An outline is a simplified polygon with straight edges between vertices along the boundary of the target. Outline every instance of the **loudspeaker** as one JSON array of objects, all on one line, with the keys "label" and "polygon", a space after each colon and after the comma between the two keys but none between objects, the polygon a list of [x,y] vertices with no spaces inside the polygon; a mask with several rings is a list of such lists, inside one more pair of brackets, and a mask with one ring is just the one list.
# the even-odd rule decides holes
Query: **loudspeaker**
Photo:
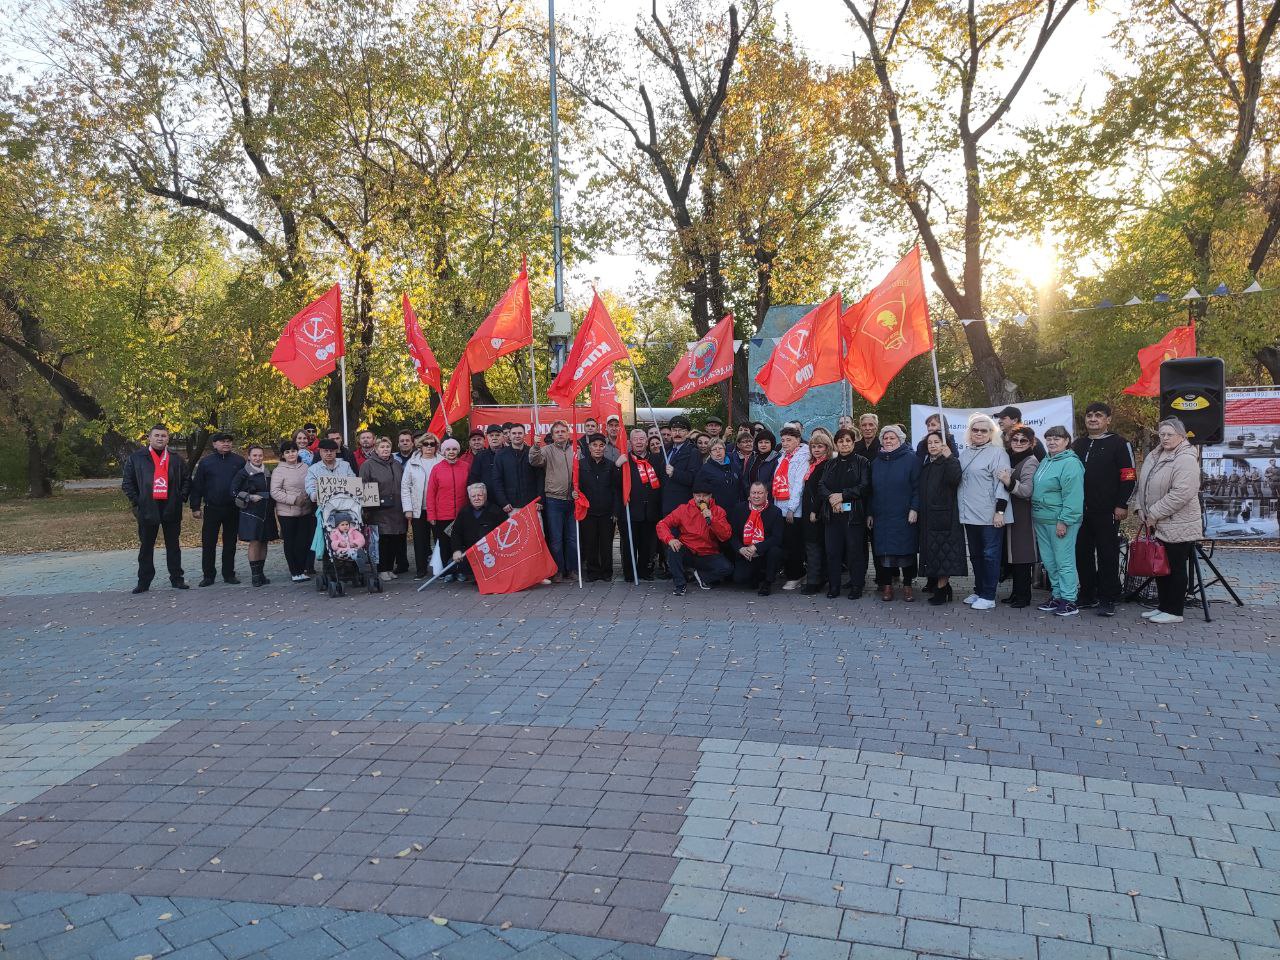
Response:
[{"label": "loudspeaker", "polygon": [[1223,360],[1212,356],[1165,360],[1160,366],[1160,418],[1177,417],[1185,425],[1190,443],[1197,445],[1222,443],[1224,433],[1225,397],[1225,373]]}]

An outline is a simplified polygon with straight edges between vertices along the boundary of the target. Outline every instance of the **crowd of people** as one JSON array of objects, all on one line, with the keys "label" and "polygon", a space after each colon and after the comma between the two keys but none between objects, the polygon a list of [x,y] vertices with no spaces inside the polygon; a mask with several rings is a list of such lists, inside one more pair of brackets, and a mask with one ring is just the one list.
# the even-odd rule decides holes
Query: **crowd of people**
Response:
[{"label": "crowd of people", "polygon": [[579,579],[589,582],[614,580],[615,538],[625,581],[670,580],[673,595],[729,582],[769,596],[775,588],[856,600],[866,595],[868,575],[881,601],[915,602],[917,580],[931,605],[953,602],[952,579],[972,574],[974,587],[964,602],[979,611],[995,609],[1000,582],[1011,582],[1003,602],[1014,608],[1030,607],[1034,567],[1042,564],[1051,592],[1038,610],[1066,618],[1086,608],[1110,618],[1120,598],[1120,523],[1130,511],[1167,550],[1171,573],[1158,578],[1159,607],[1142,615],[1155,623],[1181,622],[1191,550],[1202,536],[1199,459],[1178,419],[1160,422],[1158,447],[1147,455],[1138,476],[1130,443],[1110,431],[1112,408],[1098,401],[1085,408],[1085,432],[1074,440],[1067,425],[1053,425],[1038,436],[1015,407],[971,416],[959,446],[939,413],[927,419],[927,434],[913,451],[901,425],[881,425],[874,413],[840,418],[835,430],[788,421],[776,435],[757,422],[728,435],[715,416],[695,430],[687,417],[675,416],[663,427],[625,429],[617,417],[587,422],[578,441],[560,420],[536,443],[517,422],[472,429],[465,442],[405,429],[393,441],[365,429],[349,451],[338,429],[321,436],[311,423],[278,445],[279,464],[269,471],[257,443],[236,454],[231,435],[220,432],[192,471],[168,446],[169,431],[159,424],[125,464],[123,488],[137,515],[140,544],[136,593],[147,591],[154,577],[153,546],[163,532],[171,584],[186,589],[178,542],[184,503],[202,526],[202,588],[215,584],[218,574],[234,585],[237,541],[244,541],[253,585],[264,586],[267,544],[280,540],[293,582],[314,576],[317,482],[322,476],[355,477],[378,488],[378,504],[364,507],[364,521],[375,534],[378,577],[427,579],[434,549],[448,567],[444,582],[469,582],[466,550],[514,512],[536,501],[557,571],[547,584]]}]

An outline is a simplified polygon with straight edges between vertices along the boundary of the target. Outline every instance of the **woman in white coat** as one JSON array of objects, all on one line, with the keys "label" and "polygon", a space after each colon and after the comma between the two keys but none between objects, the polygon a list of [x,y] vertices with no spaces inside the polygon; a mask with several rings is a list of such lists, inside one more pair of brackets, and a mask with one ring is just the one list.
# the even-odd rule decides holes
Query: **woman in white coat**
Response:
[{"label": "woman in white coat", "polygon": [[404,514],[411,527],[415,562],[415,579],[420,580],[430,576],[430,563],[432,548],[432,529],[426,513],[426,494],[429,477],[438,461],[439,439],[432,433],[423,433],[415,439],[416,450],[404,465],[401,487],[401,503]]}]

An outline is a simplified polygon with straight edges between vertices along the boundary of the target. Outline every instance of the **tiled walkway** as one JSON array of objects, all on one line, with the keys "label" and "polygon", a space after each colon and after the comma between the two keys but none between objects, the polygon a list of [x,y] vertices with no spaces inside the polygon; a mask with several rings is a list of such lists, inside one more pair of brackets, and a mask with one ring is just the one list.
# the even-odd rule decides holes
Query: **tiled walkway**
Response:
[{"label": "tiled walkway", "polygon": [[908,604],[715,591],[674,600],[660,586],[557,587],[491,600],[454,586],[331,599],[288,583],[127,596],[128,555],[45,555],[0,566],[0,955],[39,959],[405,957],[648,960],[720,956],[746,960],[983,958],[1280,960],[1280,619],[1273,554],[1239,551],[1219,555],[1230,574],[1249,581],[1245,610],[1215,603],[1213,621],[1156,630],[1128,606],[1113,620]]}]

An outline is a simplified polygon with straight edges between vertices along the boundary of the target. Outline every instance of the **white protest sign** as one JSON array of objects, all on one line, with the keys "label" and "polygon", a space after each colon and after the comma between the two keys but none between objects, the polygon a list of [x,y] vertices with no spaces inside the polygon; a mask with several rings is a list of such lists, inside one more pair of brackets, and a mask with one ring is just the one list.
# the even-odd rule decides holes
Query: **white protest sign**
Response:
[{"label": "white protest sign", "polygon": [[[1042,437],[1045,430],[1053,426],[1063,426],[1074,435],[1073,398],[1069,395],[1034,401],[1020,401],[1014,405],[1022,412],[1021,422],[1032,428],[1038,437]],[[942,408],[942,412],[957,448],[965,445],[968,419],[972,414],[981,412],[993,415],[1003,406],[990,407],[960,408]],[[917,444],[926,435],[925,420],[939,409],[933,405],[911,404],[911,422],[912,444]]]},{"label": "white protest sign", "polygon": [[320,475],[315,478],[316,494],[316,502],[322,506],[334,495],[351,496],[361,501],[362,506],[371,507],[378,507],[380,503],[379,491],[377,483],[364,483],[357,477]]}]

